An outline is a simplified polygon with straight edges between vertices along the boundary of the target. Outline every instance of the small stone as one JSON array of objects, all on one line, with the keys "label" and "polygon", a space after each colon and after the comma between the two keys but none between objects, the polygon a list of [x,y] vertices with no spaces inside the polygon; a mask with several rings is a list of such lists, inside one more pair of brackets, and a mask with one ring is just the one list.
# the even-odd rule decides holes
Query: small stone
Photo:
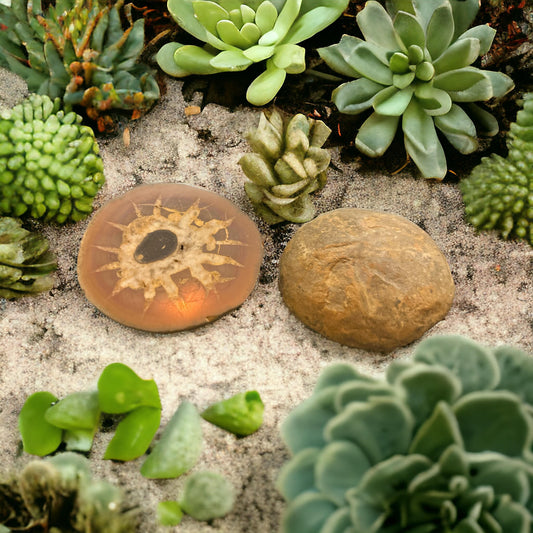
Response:
[{"label": "small stone", "polygon": [[131,327],[148,331],[167,332],[191,328],[204,324],[237,307],[246,299],[255,286],[262,258],[262,238],[253,221],[228,200],[210,191],[183,184],[165,183],[136,187],[121,197],[110,201],[95,214],[82,240],[78,257],[78,280],[88,299],[99,309],[114,320]]},{"label": "small stone", "polygon": [[454,298],[454,284],[446,259],[428,234],[413,223],[401,216],[366,209],[344,208],[325,213],[301,227],[288,244],[280,259],[280,290],[286,305],[308,327],[339,343],[371,351],[388,352],[415,341],[447,314]]}]

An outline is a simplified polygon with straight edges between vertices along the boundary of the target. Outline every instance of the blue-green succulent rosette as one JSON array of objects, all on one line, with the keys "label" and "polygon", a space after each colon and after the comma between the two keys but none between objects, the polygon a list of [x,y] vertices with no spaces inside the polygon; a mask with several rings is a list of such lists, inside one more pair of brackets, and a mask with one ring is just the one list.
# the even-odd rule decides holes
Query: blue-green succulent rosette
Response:
[{"label": "blue-green succulent rosette", "polygon": [[444,336],[430,338],[419,345],[412,360],[391,363],[384,379],[363,376],[350,364],[334,364],[323,371],[312,395],[289,414],[282,426],[282,435],[293,456],[280,471],[278,487],[288,504],[282,518],[281,533],[530,533],[533,522],[533,357],[511,346],[488,349],[462,337]]},{"label": "blue-green succulent rosette", "polygon": [[266,61],[266,70],[253,81],[247,90],[246,97],[249,102],[258,106],[266,104],[272,100],[284,83],[287,74],[299,74],[305,70],[305,49],[297,44],[309,38],[328,26],[338,18],[348,6],[350,0],[248,0],[244,2],[237,0],[168,0],[168,9],[179,26],[198,39],[206,43],[203,47],[170,42],[161,48],[156,56],[159,66],[171,76],[182,77],[192,74],[204,75],[222,72],[242,71],[255,63]]},{"label": "blue-green succulent rosette", "polygon": [[479,8],[479,0],[388,0],[385,8],[378,2],[371,0],[357,16],[357,22],[365,40],[345,34],[338,44],[319,49],[319,53],[330,68],[349,78],[357,78],[337,87],[331,98],[341,113],[358,114],[369,109],[373,111],[360,128],[355,140],[356,147],[371,158],[383,155],[395,137],[398,126],[402,129],[406,150],[425,178],[443,179],[447,172],[446,158],[437,131],[445,137],[453,147],[463,154],[471,153],[478,148],[477,133],[490,136],[498,133],[498,123],[492,114],[473,103],[501,97],[514,87],[512,80],[503,73],[484,70],[471,65],[482,55],[489,52],[496,31],[485,24],[470,28]]}]

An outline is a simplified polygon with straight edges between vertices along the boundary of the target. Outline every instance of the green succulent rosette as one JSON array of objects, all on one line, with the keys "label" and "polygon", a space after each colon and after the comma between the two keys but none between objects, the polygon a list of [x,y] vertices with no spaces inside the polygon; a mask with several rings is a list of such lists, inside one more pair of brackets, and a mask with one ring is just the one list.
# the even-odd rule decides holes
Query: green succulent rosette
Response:
[{"label": "green succulent rosette", "polygon": [[504,239],[513,238],[523,239],[533,245],[533,93],[526,93],[522,100],[522,108],[517,114],[516,122],[511,124],[507,140],[508,154],[505,158],[497,154],[483,158],[481,163],[474,168],[470,176],[461,181],[460,185],[468,221],[480,230],[498,230]]},{"label": "green succulent rosette", "polygon": [[478,148],[477,133],[494,136],[498,131],[498,124],[494,116],[474,102],[501,97],[514,87],[512,80],[503,73],[484,70],[472,66],[476,59],[489,51],[496,31],[485,24],[469,28],[479,8],[479,0],[393,0],[387,3],[387,10],[378,2],[371,0],[357,16],[357,22],[365,40],[345,34],[338,44],[319,49],[319,54],[332,69],[347,77],[356,79],[336,87],[331,98],[342,113],[355,114],[371,109],[372,113],[362,125],[355,139],[356,148],[370,157],[378,157],[385,153],[395,136],[398,128],[402,129],[406,150],[425,178],[443,179],[447,172],[446,158],[438,133],[442,134],[454,148],[464,154],[472,153]]},{"label": "green succulent rosette", "polygon": [[388,369],[384,380],[360,374],[352,365],[341,363],[326,368],[320,376],[313,394],[289,414],[282,426],[282,436],[293,456],[280,471],[278,487],[288,504],[282,519],[281,533],[529,533],[533,522],[533,358],[513,347],[486,348],[459,336],[432,337],[418,345],[412,360],[393,362]]},{"label": "green succulent rosette", "polygon": [[[122,9],[124,0],[108,3],[95,0],[60,0],[47,2],[44,9],[41,1],[13,0],[10,6],[0,4],[0,23],[6,26],[5,31],[0,31],[0,65],[13,71],[26,81],[30,92],[62,98],[65,104],[83,106],[91,119],[99,121],[99,129],[112,130],[113,122],[109,115],[110,110],[123,110],[132,111],[133,119],[148,110],[159,99],[160,91],[151,69],[139,61],[144,45],[144,19],[132,21],[130,10]],[[125,30],[122,25],[122,16],[130,24]]]},{"label": "green succulent rosette", "polygon": [[59,97],[52,101],[48,96],[32,94],[26,100],[9,110],[0,112],[0,185],[2,193],[0,199],[0,214],[17,217],[29,215],[34,218],[61,224],[70,221],[79,221],[93,211],[93,199],[104,183],[103,164],[93,130],[81,124],[82,117],[74,112],[66,112],[60,108]]},{"label": "green succulent rosette", "polygon": [[283,84],[287,74],[298,74],[305,70],[305,49],[297,44],[327,27],[339,17],[349,4],[349,0],[250,0],[243,2],[239,0],[168,0],[168,9],[175,20],[184,30],[205,43],[203,47],[170,42],[161,48],[157,55],[157,60],[161,68],[172,76],[181,77],[193,74],[203,75],[244,70],[255,63],[266,61],[266,70],[253,81],[247,90],[246,99],[254,105],[264,105],[273,99]]}]

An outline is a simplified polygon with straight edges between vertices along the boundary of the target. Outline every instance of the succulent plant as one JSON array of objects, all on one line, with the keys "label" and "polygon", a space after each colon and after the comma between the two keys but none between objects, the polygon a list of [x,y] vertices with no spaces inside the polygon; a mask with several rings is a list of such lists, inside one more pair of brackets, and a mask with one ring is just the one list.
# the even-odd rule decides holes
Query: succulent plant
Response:
[{"label": "succulent plant", "polygon": [[42,236],[24,229],[20,220],[9,217],[0,217],[0,298],[15,298],[48,290],[52,288],[53,282],[52,272],[57,269],[57,263],[54,254],[49,251],[49,242]]},{"label": "succulent plant", "polygon": [[288,503],[282,519],[281,531],[289,533],[443,533],[513,533],[530,531],[533,517],[533,458],[530,451],[533,438],[533,358],[513,347],[485,348],[470,340],[456,336],[431,337],[418,345],[412,360],[392,362],[386,373],[386,379],[373,378],[359,373],[352,365],[341,363],[327,367],[320,376],[313,394],[289,414],[282,426],[282,435],[293,456],[283,467],[278,480],[278,487]]},{"label": "succulent plant", "polygon": [[61,224],[70,221],[79,221],[92,212],[93,198],[104,182],[103,165],[92,128],[81,124],[82,118],[77,113],[61,111],[59,97],[52,101],[48,96],[32,94],[25,101],[9,110],[0,113],[0,183],[2,190],[0,201],[0,215],[22,216],[27,215]]},{"label": "succulent plant", "polygon": [[507,140],[508,154],[505,158],[496,154],[483,158],[481,163],[474,168],[470,176],[460,182],[467,218],[478,229],[485,230],[498,229],[505,240],[510,237],[524,239],[533,245],[533,93],[526,93],[523,98],[523,107],[517,114],[516,122],[511,124]]},{"label": "succulent plant", "polygon": [[332,99],[342,113],[357,114],[372,108],[372,112],[362,125],[355,139],[355,146],[369,157],[379,157],[388,149],[401,122],[406,150],[425,178],[443,179],[447,172],[446,158],[437,130],[461,153],[468,154],[477,149],[477,131],[486,135],[494,135],[498,130],[497,120],[489,112],[474,103],[502,96],[513,88],[513,81],[503,73],[484,70],[471,66],[478,57],[488,51],[496,32],[486,24],[468,29],[479,8],[479,0],[390,0],[386,9],[378,2],[370,0],[356,18],[365,40],[344,34],[339,43],[318,50],[320,55],[332,69],[348,77],[357,78],[339,86],[333,91]]},{"label": "succulent plant", "polygon": [[66,452],[44,460],[34,460],[27,464],[17,478],[0,484],[0,524],[8,528],[4,531],[27,531],[74,532],[129,533],[135,529],[135,514],[126,508],[122,492],[119,488],[105,481],[92,479],[86,457],[70,452]]},{"label": "succulent plant", "polygon": [[112,3],[101,3],[97,0],[59,0],[49,3],[47,9],[43,11],[41,1],[13,0],[11,6],[0,5],[0,23],[6,26],[8,30],[0,32],[0,65],[10,69],[25,79],[31,92],[62,98],[65,104],[84,106],[90,119],[99,120],[99,128],[103,130],[112,128],[112,121],[108,114],[110,110],[131,110],[133,119],[148,110],[159,97],[159,89],[150,69],[137,61],[144,46],[144,19],[139,19],[133,23],[128,9],[124,11],[130,26],[124,31],[121,21],[123,0]]},{"label": "succulent plant", "polygon": [[266,61],[266,70],[253,81],[247,90],[246,99],[254,105],[264,105],[273,99],[283,84],[287,74],[298,74],[305,70],[305,49],[297,44],[325,28],[337,19],[347,7],[349,0],[246,0],[168,0],[168,9],[178,24],[193,36],[206,43],[204,47],[171,43],[164,45],[157,54],[157,60],[161,68],[171,76],[182,77],[191,74],[203,75],[231,71],[241,71],[256,63]]},{"label": "succulent plant", "polygon": [[262,112],[258,127],[247,134],[247,139],[254,152],[245,155],[238,161],[245,174],[252,182],[245,183],[245,191],[259,214],[270,224],[286,221],[301,223],[311,220],[315,215],[315,209],[309,196],[313,192],[323,187],[327,181],[326,170],[330,162],[330,153],[321,147],[332,131],[321,121],[306,117],[302,114],[295,115],[286,124],[277,110],[273,110],[270,116]]}]

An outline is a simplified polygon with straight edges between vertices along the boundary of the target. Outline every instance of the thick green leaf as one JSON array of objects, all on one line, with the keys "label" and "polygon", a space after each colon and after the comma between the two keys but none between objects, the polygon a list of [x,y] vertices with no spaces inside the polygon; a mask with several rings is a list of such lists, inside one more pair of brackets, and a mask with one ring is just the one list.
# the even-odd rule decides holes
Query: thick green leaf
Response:
[{"label": "thick green leaf", "polygon": [[478,39],[472,38],[463,38],[453,43],[438,59],[433,62],[433,65],[437,74],[462,68],[470,65],[477,59],[480,54],[480,44]]},{"label": "thick green leaf", "polygon": [[450,110],[447,114],[435,117],[435,125],[446,137],[451,144],[460,152],[466,154],[471,153],[477,149],[478,145],[476,134],[476,129],[474,124],[466,112],[460,106],[453,104]]},{"label": "thick green leaf", "polygon": [[260,29],[262,34],[264,34],[271,30],[272,30],[277,19],[278,13],[276,8],[273,3],[267,0],[262,2],[256,10],[255,23]]},{"label": "thick green leaf", "polygon": [[405,48],[407,48],[412,45],[417,45],[423,49],[425,47],[426,39],[424,30],[420,25],[418,19],[414,16],[405,12],[399,11],[394,19],[393,25],[396,32],[403,43]]},{"label": "thick green leaf", "polygon": [[157,386],[154,380],[143,380],[129,367],[121,363],[113,363],[105,367],[98,381],[98,395],[101,410],[106,413],[119,414],[128,412],[138,407],[143,406],[161,408],[161,405]]},{"label": "thick green leaf", "polygon": [[241,27],[240,32],[243,37],[249,42],[254,44],[257,43],[261,35],[259,28],[253,23],[246,23]]},{"label": "thick green leaf", "polygon": [[415,91],[415,97],[419,103],[424,109],[429,116],[437,116],[444,115],[449,112],[452,106],[452,102],[451,98],[447,92],[436,88],[430,84],[428,83],[418,85]]},{"label": "thick green leaf", "polygon": [[240,158],[239,163],[243,171],[248,178],[261,187],[273,187],[278,183],[274,172],[271,165],[263,156],[257,153],[247,153]]},{"label": "thick green leaf", "polygon": [[324,524],[332,513],[336,511],[337,507],[330,499],[323,495],[309,492],[305,492],[288,505],[282,517],[280,533],[320,533]]},{"label": "thick green leaf", "polygon": [[190,74],[196,74],[205,75],[220,72],[220,70],[212,66],[210,62],[215,56],[211,53],[203,48],[193,45],[185,45],[176,49],[174,53],[174,60],[179,69]]},{"label": "thick green leaf", "polygon": [[272,62],[272,58],[267,61],[267,67],[266,71],[253,80],[253,81],[247,89],[246,98],[251,104],[258,106],[264,105],[271,101],[276,95],[282,86],[285,80],[287,74],[285,70],[277,68]]},{"label": "thick green leaf", "polygon": [[319,48],[317,50],[320,56],[332,70],[348,77],[358,78],[362,75],[350,65],[349,60],[355,47],[364,42],[360,39],[349,35],[343,35],[339,43],[327,47]]},{"label": "thick green leaf", "polygon": [[399,50],[401,46],[401,41],[399,41],[391,19],[384,7],[378,2],[374,0],[369,0],[365,5],[364,9],[358,13],[356,19],[359,27],[367,42],[378,46],[386,50],[393,51]]},{"label": "thick green leaf", "polygon": [[83,391],[69,394],[47,410],[45,414],[46,421],[60,428],[73,430],[82,429],[96,431],[100,415],[100,410],[97,391]]},{"label": "thick green leaf", "polygon": [[300,451],[282,466],[276,481],[276,488],[287,502],[290,502],[303,493],[307,491],[315,491],[315,464],[320,455],[321,451],[317,448],[307,448]]},{"label": "thick green leaf", "polygon": [[201,414],[202,418],[213,424],[239,436],[246,436],[255,432],[261,427],[263,420],[264,405],[257,391],[248,391],[246,392],[237,394],[228,399],[216,403],[208,407]]},{"label": "thick green leaf", "polygon": [[159,427],[161,415],[161,409],[154,407],[149,407],[141,406],[128,413],[125,418],[120,421],[117,427],[115,434],[107,447],[104,455],[104,459],[124,461],[129,461],[138,458],[146,452]]},{"label": "thick green leaf", "polygon": [[18,420],[18,425],[22,440],[24,451],[30,454],[41,456],[47,455],[54,452],[59,446],[62,440],[62,430],[46,421],[45,416],[46,411],[58,400],[53,394],[45,391],[41,391],[30,395],[26,400],[20,412]]},{"label": "thick green leaf", "polygon": [[514,83],[512,79],[504,73],[486,70],[482,72],[489,77],[492,87],[492,97],[496,98],[500,98],[506,94],[514,88]]},{"label": "thick green leaf", "polygon": [[510,346],[502,346],[495,348],[494,352],[500,371],[500,380],[495,389],[504,390],[510,390],[522,399],[521,400],[533,406],[533,359],[526,353],[521,350]]},{"label": "thick green leaf", "polygon": [[436,133],[433,120],[415,100],[412,100],[404,113],[402,121],[402,127],[404,134],[404,141],[406,150],[425,178],[440,180],[444,178],[447,172],[447,167],[444,152]]},{"label": "thick green leaf", "polygon": [[298,17],[302,1],[303,0],[286,0],[281,11],[279,13],[273,28],[262,36],[259,41],[259,44],[265,46],[273,45],[282,42],[294,22]]},{"label": "thick green leaf", "polygon": [[227,11],[216,2],[205,0],[192,0],[192,6],[197,19],[204,27],[209,32],[217,36],[217,23],[221,20],[229,20],[230,18],[228,11]]},{"label": "thick green leaf", "polygon": [[473,38],[477,39],[480,43],[480,50],[479,54],[482,55],[486,54],[490,49],[492,45],[493,40],[496,34],[496,30],[487,24],[479,25],[469,29],[460,36],[458,40],[469,38]]},{"label": "thick green leaf", "polygon": [[142,465],[140,471],[143,476],[151,479],[172,478],[177,477],[190,470],[196,463],[200,455],[202,447],[202,436],[201,419],[194,405],[187,401],[183,401],[165,427],[158,442],[154,446],[150,454]]},{"label": "thick green leaf", "polygon": [[176,526],[180,524],[183,516],[183,512],[178,502],[169,500],[170,501],[163,501],[158,503],[157,510],[157,517],[158,523],[164,526]]},{"label": "thick green leaf", "polygon": [[497,134],[499,130],[499,124],[495,117],[488,111],[473,103],[469,103],[465,105],[469,115],[474,122],[477,130],[480,135],[493,136]]},{"label": "thick green leaf", "polygon": [[364,403],[354,402],[346,406],[344,410],[328,422],[324,432],[326,440],[348,440],[357,444],[369,459],[374,464],[396,454],[406,453],[411,440],[414,421],[410,412],[400,400],[392,397],[375,397]]},{"label": "thick green leaf", "polygon": [[358,114],[371,107],[375,96],[378,92],[384,89],[384,86],[365,78],[361,78],[341,85],[334,90],[331,97],[340,112],[348,114]]},{"label": "thick green leaf", "polygon": [[355,142],[356,147],[363,153],[371,157],[379,157],[384,154],[394,139],[399,121],[399,116],[391,116],[381,115],[374,111],[370,116],[362,125],[356,137]]},{"label": "thick green leaf", "polygon": [[274,54],[272,60],[276,67],[284,70],[290,74],[298,74],[304,72],[306,67],[305,62],[305,50],[303,47],[293,44],[282,44],[284,45],[277,46]]},{"label": "thick green leaf", "polygon": [[235,25],[234,23],[229,20],[221,20],[216,24],[217,32],[218,36],[226,43],[236,48],[245,49],[257,43],[247,40]]},{"label": "thick green leaf", "polygon": [[453,40],[457,39],[462,34],[469,28],[474,21],[479,10],[480,0],[449,0],[453,11],[453,16],[455,28],[454,33]]},{"label": "thick green leaf", "polygon": [[392,73],[388,65],[388,61],[379,48],[373,44],[362,42],[352,52],[350,59],[350,64],[356,71],[361,73],[361,75],[370,80],[383,85],[392,85]]},{"label": "thick green leaf", "polygon": [[183,77],[189,75],[189,72],[177,66],[174,57],[175,51],[182,46],[180,43],[171,42],[164,45],[160,48],[156,55],[156,60],[161,69],[168,74],[175,77]]},{"label": "thick green leaf", "polygon": [[253,62],[259,62],[269,58],[273,55],[276,49],[276,46],[264,46],[256,45],[248,48],[242,51],[245,57],[249,59]]},{"label": "thick green leaf", "polygon": [[382,90],[376,94],[373,100],[373,106],[376,112],[381,115],[392,116],[398,117],[402,115],[410,102],[414,91],[414,87],[410,86],[400,90],[393,86],[390,86]]},{"label": "thick green leaf", "polygon": [[435,60],[446,50],[452,41],[454,32],[454,25],[452,9],[449,2],[445,2],[433,12],[429,21],[426,31],[426,47],[432,59]]},{"label": "thick green leaf", "polygon": [[210,65],[220,71],[242,71],[249,67],[254,62],[245,56],[241,50],[232,50],[230,51],[222,51],[210,60]]}]

